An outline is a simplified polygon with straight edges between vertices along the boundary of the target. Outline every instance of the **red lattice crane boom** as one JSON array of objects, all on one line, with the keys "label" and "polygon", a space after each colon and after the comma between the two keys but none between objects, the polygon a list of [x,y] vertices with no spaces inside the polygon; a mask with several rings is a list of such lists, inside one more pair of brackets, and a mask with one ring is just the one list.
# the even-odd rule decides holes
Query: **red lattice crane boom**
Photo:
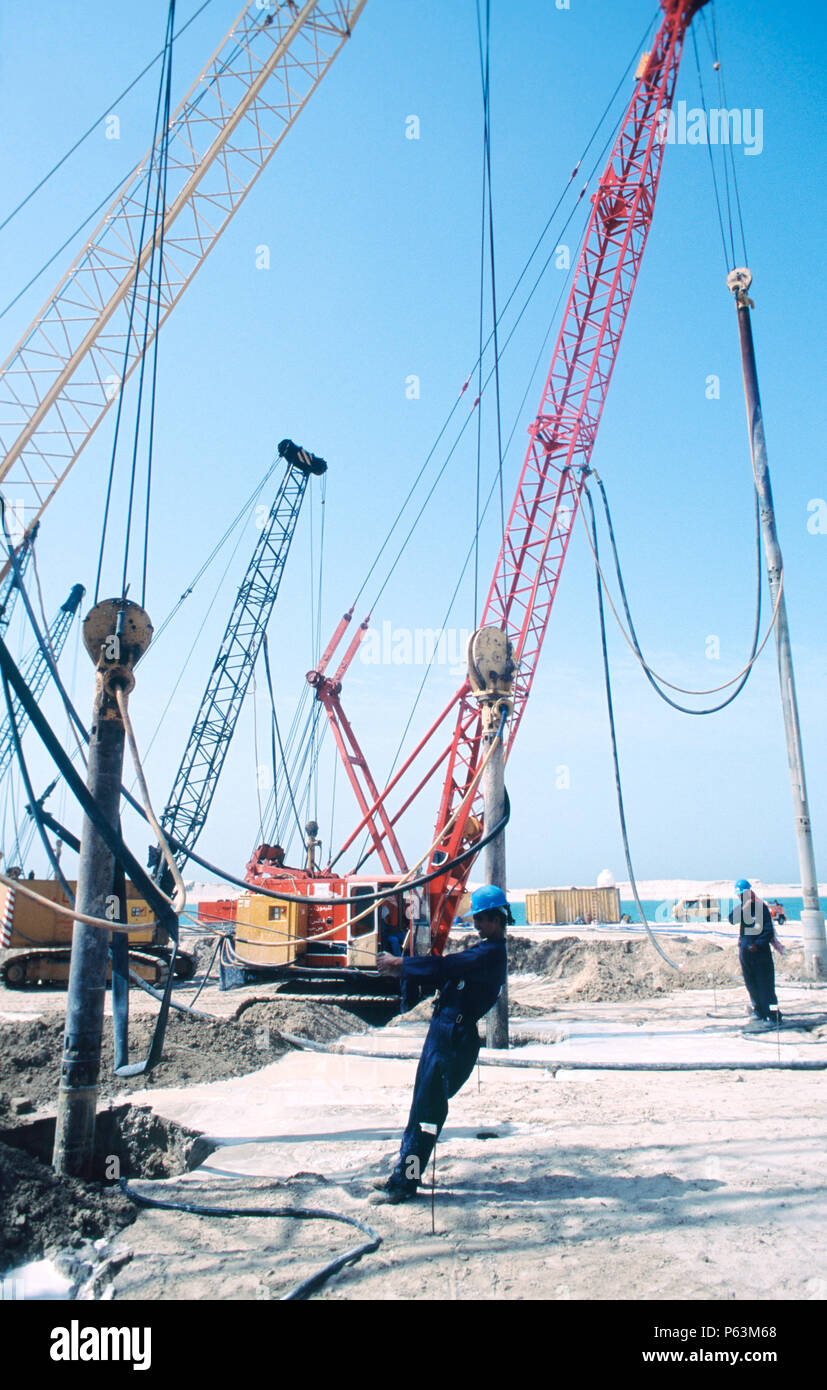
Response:
[{"label": "red lattice crane boom", "polygon": [[[501,628],[511,640],[516,667],[513,684],[513,712],[506,754],[511,749],[531,689],[652,218],[663,155],[666,115],[671,107],[686,33],[693,16],[708,0],[660,0],[664,15],[650,53],[641,60],[631,101],[599,184],[539,409],[529,431],[529,444],[480,625]],[[428,871],[455,858],[481,837],[482,798],[480,793],[441,837],[468,792],[480,761],[481,711],[466,681],[380,795],[349,723],[342,733],[341,681],[359,643],[352,641],[332,681],[324,672],[353,614],[344,617],[319,669],[308,676],[325,707],[363,814],[336,859],[365,831],[386,873],[391,872],[387,845],[396,850],[395,825],[447,760]],[[471,867],[469,860],[430,883],[431,937],[437,951],[443,947]],[[427,769],[395,813],[388,808],[389,796],[429,748]],[[248,877],[252,883],[266,879],[255,856]],[[444,727],[453,716],[453,738],[444,744]]]},{"label": "red lattice crane boom", "polygon": [[[593,200],[593,208],[538,413],[530,429],[529,445],[481,623],[503,629],[512,642],[516,667],[513,690],[514,707],[506,756],[512,746],[533,681],[652,218],[663,156],[665,123],[660,114],[670,110],[685,37],[691,19],[707,0],[660,0],[665,13],[652,50],[640,66],[634,94]],[[458,710],[436,827],[446,825],[468,787],[478,764],[481,714],[466,685],[457,695]],[[453,858],[466,838],[467,822],[459,821],[442,847]],[[456,901],[468,873],[443,887],[445,899]],[[435,925],[443,940],[450,925],[445,902]]]}]

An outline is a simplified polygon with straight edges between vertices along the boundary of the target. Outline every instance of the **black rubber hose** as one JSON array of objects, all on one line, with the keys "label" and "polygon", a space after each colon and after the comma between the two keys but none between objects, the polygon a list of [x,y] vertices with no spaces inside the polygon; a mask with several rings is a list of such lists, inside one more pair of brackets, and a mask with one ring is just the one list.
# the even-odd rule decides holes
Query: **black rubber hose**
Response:
[{"label": "black rubber hose", "polygon": [[281,1208],[277,1209],[214,1207],[207,1207],[192,1203],[164,1201],[143,1196],[131,1189],[125,1179],[121,1178],[118,1185],[135,1204],[151,1208],[184,1212],[197,1215],[221,1217],[259,1217],[305,1219],[323,1219],[352,1226],[370,1238],[367,1242],[344,1253],[289,1290],[279,1301],[298,1301],[303,1300],[341,1269],[378,1250],[383,1240],[371,1227],[355,1218],[323,1209],[309,1208]]}]

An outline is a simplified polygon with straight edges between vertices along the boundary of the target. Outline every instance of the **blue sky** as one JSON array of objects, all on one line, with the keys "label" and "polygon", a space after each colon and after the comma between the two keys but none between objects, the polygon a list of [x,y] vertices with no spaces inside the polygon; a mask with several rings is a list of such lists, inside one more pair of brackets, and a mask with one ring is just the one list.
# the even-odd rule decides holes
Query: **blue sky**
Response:
[{"label": "blue sky", "polygon": [[[328,458],[322,615],[322,643],[350,602],[477,355],[482,142],[474,0],[418,4],[369,0],[352,38],[162,331],[149,610],[157,628],[288,434]],[[676,144],[667,148],[654,221],[593,458],[609,494],[639,636],[654,666],[681,686],[715,686],[739,670],[749,649],[754,597],[752,494],[734,308],[726,286],[706,148]],[[823,216],[824,15],[820,6],[717,0],[729,106],[763,113],[761,154],[734,148],[756,303],[754,325],[794,647],[817,858],[823,880],[827,838],[824,717],[827,535],[808,529],[813,501],[825,497],[821,260]],[[659,703],[615,629],[610,635],[620,749],[634,862],[639,876],[796,878],[798,871],[773,646],[770,642],[742,697],[720,715],[690,720]],[[657,6],[644,0],[572,0],[568,11],[532,0],[492,0],[492,148],[498,295],[503,302]],[[625,878],[614,797],[591,558],[578,523],[562,577],[534,691],[510,760],[509,878],[516,885],[591,882],[605,865]],[[73,3],[43,2],[36,9],[0,4],[4,203],[14,205],[162,44],[166,0]],[[0,236],[4,304],[145,150],[151,130],[155,77],[147,78],[121,107],[121,139],[106,141],[103,126]],[[475,425],[459,445],[427,513],[373,617],[405,630],[439,627],[474,532]],[[92,586],[112,428],[105,421],[44,518],[39,553],[47,610],[54,611],[76,579]],[[254,768],[267,758],[267,704],[259,681],[257,731],[248,700],[200,848],[237,871],[259,838]],[[552,262],[502,362],[504,424],[519,421],[505,467],[505,497],[511,496],[551,355],[553,334],[532,377],[563,278]],[[270,635],[281,715],[288,724],[312,656],[310,526],[318,556],[319,488],[297,534]],[[249,527],[147,761],[154,801],[162,808],[256,532]],[[423,668],[355,662],[344,700],[378,778],[389,767]],[[132,713],[145,747],[218,582],[218,569],[200,586],[140,669]],[[213,0],[175,51],[175,92],[183,94],[236,15],[235,5]],[[0,323],[5,358],[68,263],[68,252]],[[437,785],[406,821],[405,850],[415,859],[431,840]],[[448,698],[457,677],[437,666],[412,725],[412,738]],[[332,764],[329,740],[320,762],[318,818],[328,844]],[[496,558],[498,523],[491,515],[480,537],[481,588],[485,589]],[[448,623],[456,630],[473,626],[473,577],[468,573]],[[482,478],[490,481],[495,463],[494,406],[485,398]],[[82,713],[91,707],[91,666],[82,650],[75,660],[75,696]],[[691,39],[680,74],[677,99],[699,104]],[[338,775],[334,840],[342,840],[354,818],[342,775]],[[27,745],[41,787],[50,775],[30,738]],[[583,217],[562,238],[575,254]],[[708,95],[711,53],[698,33]],[[409,116],[419,117],[419,140],[404,138]],[[708,636],[719,638],[720,659],[706,659]],[[260,246],[270,248],[270,270],[255,266]],[[419,399],[406,397],[409,376],[420,378]],[[720,398],[706,396],[711,375],[720,378]],[[556,788],[560,767],[569,768],[569,788]],[[13,630],[14,650],[26,649],[25,632]],[[197,7],[178,3],[179,23]]]}]

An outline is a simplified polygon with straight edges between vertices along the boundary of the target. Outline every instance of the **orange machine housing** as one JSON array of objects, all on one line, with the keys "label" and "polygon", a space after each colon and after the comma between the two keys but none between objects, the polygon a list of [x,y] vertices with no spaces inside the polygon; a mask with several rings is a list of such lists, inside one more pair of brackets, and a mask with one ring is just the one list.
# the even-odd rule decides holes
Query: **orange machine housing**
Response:
[{"label": "orange machine housing", "polygon": [[[223,899],[199,902],[198,917],[203,924],[235,922],[235,951],[242,964],[269,966],[296,964],[318,969],[373,968],[381,941],[377,894],[391,891],[398,885],[394,877],[315,875],[254,859],[248,867],[249,893],[234,900]],[[428,898],[420,891],[403,888],[391,901],[400,920],[428,929]],[[303,903],[281,903],[255,891],[256,886],[310,900]]]}]

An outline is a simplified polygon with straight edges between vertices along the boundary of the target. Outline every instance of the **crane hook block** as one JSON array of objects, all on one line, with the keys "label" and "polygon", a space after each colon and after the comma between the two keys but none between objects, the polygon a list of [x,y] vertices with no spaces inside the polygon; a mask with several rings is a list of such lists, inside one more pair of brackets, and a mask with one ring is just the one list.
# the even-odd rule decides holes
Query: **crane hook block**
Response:
[{"label": "crane hook block", "polygon": [[469,640],[467,651],[468,675],[471,690],[478,699],[486,702],[510,695],[515,667],[512,644],[505,632],[493,626],[487,626],[475,631]]},{"label": "crane hook block", "polygon": [[327,471],[327,462],[289,439],[283,439],[278,446],[278,455],[283,458],[292,466],[307,474],[321,475]]}]

